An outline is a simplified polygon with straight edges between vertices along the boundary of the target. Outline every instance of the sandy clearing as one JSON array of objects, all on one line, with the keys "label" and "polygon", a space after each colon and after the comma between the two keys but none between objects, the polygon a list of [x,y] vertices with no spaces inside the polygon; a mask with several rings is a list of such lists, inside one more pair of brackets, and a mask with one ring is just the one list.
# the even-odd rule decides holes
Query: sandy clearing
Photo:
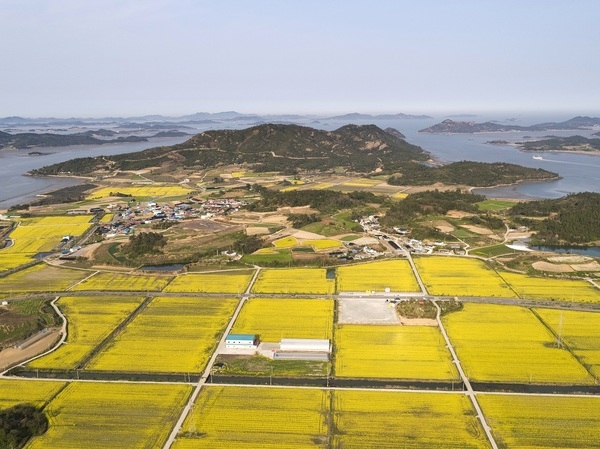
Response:
[{"label": "sandy clearing", "polygon": [[325,239],[326,237],[322,235],[306,231],[300,230],[298,230],[292,234],[295,238],[302,240],[314,240]]},{"label": "sandy clearing", "polygon": [[507,238],[511,240],[519,240],[531,237],[532,233],[533,232],[511,232],[507,233]]},{"label": "sandy clearing", "polygon": [[430,326],[434,327],[438,325],[437,321],[436,319],[416,318],[408,318],[401,316],[399,316],[400,322],[402,325],[413,326]]},{"label": "sandy clearing", "polygon": [[565,256],[558,256],[548,257],[547,260],[551,262],[560,263],[579,263],[588,262],[592,260],[594,260],[590,257],[577,255],[569,255]]},{"label": "sandy clearing", "polygon": [[366,299],[342,298],[339,302],[339,317],[338,322],[341,324],[399,324],[400,321],[394,307],[389,303],[382,299]]},{"label": "sandy clearing", "polygon": [[462,211],[454,210],[449,210],[446,215],[449,217],[454,218],[462,218],[472,216],[473,214]]},{"label": "sandy clearing", "polygon": [[489,235],[494,233],[489,229],[473,225],[461,225],[461,227],[466,229],[476,234],[483,235]]},{"label": "sandy clearing", "polygon": [[451,224],[446,221],[440,220],[437,221],[433,223],[436,228],[440,231],[446,233],[448,233],[454,231],[455,229]]},{"label": "sandy clearing", "polygon": [[571,267],[576,271],[591,271],[595,272],[600,271],[600,264],[596,261],[595,261],[585,264],[572,264]]},{"label": "sandy clearing", "polygon": [[555,272],[559,273],[574,272],[573,268],[566,264],[555,264],[543,261],[537,261],[532,264],[533,268],[540,271]]},{"label": "sandy clearing", "polygon": [[362,237],[351,241],[356,245],[365,245],[378,244],[379,242],[376,238],[372,237]]},{"label": "sandy clearing", "polygon": [[246,234],[250,236],[255,235],[259,235],[270,234],[269,229],[265,227],[247,227],[246,230]]},{"label": "sandy clearing", "polygon": [[11,348],[6,349],[0,352],[0,371],[26,360],[39,354],[50,348],[54,343],[60,334],[60,331],[56,330],[49,333],[39,340],[23,349]]}]

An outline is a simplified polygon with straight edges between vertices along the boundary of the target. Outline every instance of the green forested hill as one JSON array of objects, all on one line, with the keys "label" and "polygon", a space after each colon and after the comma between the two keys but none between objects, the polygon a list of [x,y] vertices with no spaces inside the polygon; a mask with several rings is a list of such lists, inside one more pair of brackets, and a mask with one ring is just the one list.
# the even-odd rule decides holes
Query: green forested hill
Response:
[{"label": "green forested hill", "polygon": [[[517,204],[510,209],[510,214],[514,216],[516,220],[529,226],[537,232],[536,239],[547,244],[571,243],[582,244],[600,240],[600,193],[583,192],[556,199],[526,202]],[[543,220],[528,220],[527,217],[548,217]]]},{"label": "green forested hill", "polygon": [[524,180],[538,180],[555,178],[559,175],[542,169],[530,168],[508,163],[487,163],[467,161],[460,161],[437,167],[425,166],[421,164],[413,163],[403,164],[400,176],[396,175],[389,178],[388,183],[394,185],[428,185],[438,182],[449,184],[460,184],[481,187],[515,183]]},{"label": "green forested hill", "polygon": [[374,125],[348,125],[331,132],[295,125],[281,125],[267,124],[240,130],[229,130],[207,131],[197,135],[182,144],[166,147],[160,147],[129,154],[83,160],[77,159],[36,170],[33,174],[52,174],[65,173],[82,174],[100,170],[109,165],[111,169],[132,170],[168,164],[175,166],[208,168],[221,165],[247,163],[252,165],[255,171],[326,170],[339,167],[362,173],[371,172],[378,168],[391,171],[402,163],[413,161],[424,161],[428,159],[427,153],[419,147],[412,145]]}]

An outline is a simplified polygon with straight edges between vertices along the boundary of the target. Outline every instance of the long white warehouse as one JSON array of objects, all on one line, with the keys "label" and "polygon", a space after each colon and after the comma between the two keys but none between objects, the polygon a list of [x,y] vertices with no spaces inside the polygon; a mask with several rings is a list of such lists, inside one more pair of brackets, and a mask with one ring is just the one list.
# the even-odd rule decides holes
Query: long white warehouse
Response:
[{"label": "long white warehouse", "polygon": [[321,352],[325,352],[329,353],[331,350],[331,345],[329,339],[297,339],[285,338],[280,341],[280,351],[300,351]]}]

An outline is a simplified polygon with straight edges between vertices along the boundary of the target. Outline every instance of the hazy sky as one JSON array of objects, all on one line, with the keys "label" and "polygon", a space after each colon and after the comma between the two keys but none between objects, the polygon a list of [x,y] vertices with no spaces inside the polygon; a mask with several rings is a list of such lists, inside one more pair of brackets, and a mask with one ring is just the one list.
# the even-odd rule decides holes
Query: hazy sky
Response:
[{"label": "hazy sky", "polygon": [[202,111],[215,112],[227,110],[264,113],[412,113],[504,111],[569,111],[600,115],[600,0],[411,0],[208,0],[0,0],[0,116],[87,116],[165,114],[178,115]]}]

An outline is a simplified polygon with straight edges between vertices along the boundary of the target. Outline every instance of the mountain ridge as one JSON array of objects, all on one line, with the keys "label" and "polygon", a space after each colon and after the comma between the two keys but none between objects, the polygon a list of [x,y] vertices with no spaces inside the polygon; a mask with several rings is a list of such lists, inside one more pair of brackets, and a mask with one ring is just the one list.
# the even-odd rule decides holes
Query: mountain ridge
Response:
[{"label": "mountain ridge", "polygon": [[477,123],[473,121],[455,121],[451,119],[446,119],[441,122],[420,130],[417,132],[422,133],[441,134],[445,133],[464,134],[484,132],[500,132],[523,131],[541,131],[564,130],[588,130],[600,125],[600,118],[596,117],[581,116],[577,116],[562,122],[548,122],[536,124],[528,126],[523,126],[510,124],[504,125],[490,121],[481,123]]}]

